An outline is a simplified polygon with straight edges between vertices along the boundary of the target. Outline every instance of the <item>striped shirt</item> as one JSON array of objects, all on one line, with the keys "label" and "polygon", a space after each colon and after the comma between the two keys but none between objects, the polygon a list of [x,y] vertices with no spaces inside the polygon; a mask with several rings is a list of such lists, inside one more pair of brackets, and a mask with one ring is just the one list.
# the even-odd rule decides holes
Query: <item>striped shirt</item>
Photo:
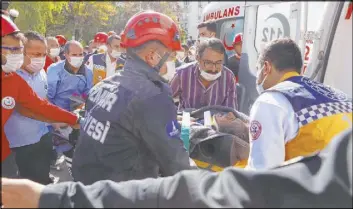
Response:
[{"label": "striped shirt", "polygon": [[210,84],[208,88],[205,88],[200,79],[200,74],[199,67],[196,61],[192,63],[186,64],[177,69],[177,73],[171,81],[170,83],[172,91],[173,98],[179,99],[179,110],[187,108],[195,108],[197,109],[205,106],[216,105],[220,105],[229,107],[237,109],[237,102],[236,85],[234,79],[234,75],[227,67],[223,67],[221,76]]}]

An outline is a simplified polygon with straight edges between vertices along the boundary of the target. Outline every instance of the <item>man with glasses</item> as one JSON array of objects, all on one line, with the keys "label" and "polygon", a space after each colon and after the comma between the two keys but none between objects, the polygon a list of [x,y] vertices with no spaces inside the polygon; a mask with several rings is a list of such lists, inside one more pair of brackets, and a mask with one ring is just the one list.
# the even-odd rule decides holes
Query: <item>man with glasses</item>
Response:
[{"label": "man with glasses", "polygon": [[99,82],[103,79],[107,77],[111,76],[118,70],[122,69],[123,66],[126,60],[121,57],[122,51],[120,47],[120,36],[116,35],[110,35],[107,41],[107,52],[98,54],[95,54],[89,57],[87,64],[87,67],[93,71],[93,85],[97,84]]},{"label": "man with glasses", "polygon": [[223,66],[225,49],[220,39],[211,38],[201,42],[197,48],[196,55],[197,62],[187,64],[177,69],[177,72],[171,83],[172,92],[175,99],[179,99],[179,109],[194,108],[198,109],[205,106],[216,105],[221,105],[237,109],[236,85],[234,79],[234,74],[227,68]]},{"label": "man with glasses", "polygon": [[[5,133],[9,141],[11,149],[16,153],[15,159],[19,170],[20,176],[44,184],[53,183],[49,177],[51,152],[52,148],[52,142],[46,123],[29,118],[22,115],[15,110],[5,125]],[[43,68],[45,64],[45,59],[47,52],[47,43],[45,38],[36,32],[28,32],[24,34],[26,41],[24,48],[25,59],[21,68],[16,71],[17,74],[22,77],[41,98],[45,100],[47,93],[47,77]]]}]

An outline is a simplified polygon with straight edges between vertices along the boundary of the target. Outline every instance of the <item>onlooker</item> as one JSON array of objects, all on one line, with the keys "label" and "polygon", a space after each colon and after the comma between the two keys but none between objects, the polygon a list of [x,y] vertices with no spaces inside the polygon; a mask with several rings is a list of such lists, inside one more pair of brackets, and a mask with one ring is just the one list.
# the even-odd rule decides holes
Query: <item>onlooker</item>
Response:
[{"label": "onlooker", "polygon": [[87,68],[83,63],[83,49],[82,44],[76,41],[72,40],[67,42],[64,48],[64,51],[66,59],[52,65],[48,69],[48,93],[47,95],[50,102],[60,107],[70,111],[74,111],[70,106],[72,96],[76,96],[85,97],[88,93],[92,86],[92,71]]},{"label": "onlooker", "polygon": [[61,60],[64,60],[65,59],[64,52],[64,47],[67,41],[65,37],[66,36],[61,35],[57,35],[55,38],[57,39],[60,47],[60,52],[59,56]]},{"label": "onlooker", "polygon": [[45,72],[47,72],[47,68],[52,64],[56,62],[60,61],[60,56],[59,58],[60,51],[60,47],[58,41],[55,37],[48,37],[46,38],[47,44],[47,52],[45,64],[44,68]]},{"label": "onlooker", "polygon": [[209,38],[216,38],[217,26],[215,21],[209,21],[207,22],[203,22],[201,23],[197,26],[199,34],[199,38],[200,42],[201,42]]},{"label": "onlooker", "polygon": [[90,40],[88,46],[89,46],[88,50],[88,54],[95,52],[97,48],[96,49],[96,45],[93,40]]},{"label": "onlooker", "polygon": [[[29,118],[22,115],[15,110],[5,125],[5,133],[9,141],[10,147],[16,154],[15,158],[19,171],[21,177],[30,179],[43,184],[47,184],[51,183],[49,176],[52,147],[52,142],[46,126],[46,123]],[[22,77],[37,94],[37,95],[45,100],[47,92],[47,77],[43,67],[45,63],[45,58],[47,51],[47,44],[45,38],[36,32],[29,32],[25,34],[27,41],[24,47],[25,58],[22,67],[17,72],[18,75]]]},{"label": "onlooker", "polygon": [[180,60],[181,60],[185,63],[189,63],[195,60],[196,59],[192,60],[191,60],[189,56],[190,56],[189,52],[189,48],[188,45],[184,44],[182,46],[183,50],[183,54],[181,55],[184,55],[179,57],[181,57]]},{"label": "onlooker", "polygon": [[[217,25],[214,19],[210,21],[204,22],[201,23],[197,26],[199,34],[198,43],[197,45],[199,45],[201,42],[210,38],[216,38],[217,29]],[[228,58],[228,57],[227,53],[224,53],[224,65],[227,66]]]},{"label": "onlooker", "polygon": [[237,109],[236,86],[235,87],[234,75],[229,69],[223,66],[225,49],[220,39],[212,38],[208,39],[208,40],[201,42],[196,52],[197,58],[197,62],[191,63],[178,68],[175,76],[171,82],[173,97],[179,98],[180,103],[179,105],[179,109],[192,108],[198,108],[211,105],[222,105]]},{"label": "onlooker", "polygon": [[242,43],[243,37],[242,33],[237,33],[239,34],[236,34],[233,41],[233,45],[232,50],[234,50],[234,55],[230,56],[228,59],[227,66],[234,74],[236,78],[236,80],[238,80],[238,76],[240,60],[242,51]]},{"label": "onlooker", "polygon": [[188,38],[187,43],[188,47],[191,47],[194,43],[192,37],[193,36],[189,36],[189,40]]}]

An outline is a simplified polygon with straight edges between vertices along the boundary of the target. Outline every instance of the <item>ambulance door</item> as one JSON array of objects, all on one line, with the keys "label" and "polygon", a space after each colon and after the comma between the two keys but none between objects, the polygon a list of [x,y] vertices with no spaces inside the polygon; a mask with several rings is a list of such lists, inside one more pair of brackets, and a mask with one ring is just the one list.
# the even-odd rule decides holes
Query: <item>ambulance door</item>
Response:
[{"label": "ambulance door", "polygon": [[327,59],[325,64],[323,66],[323,71],[321,79],[323,83],[333,87],[342,91],[347,94],[352,98],[352,2],[338,2],[343,6],[338,10],[336,28],[331,38],[332,40],[329,47],[326,51],[327,55]]},{"label": "ambulance door", "polygon": [[239,83],[245,87],[245,96],[242,98],[243,102],[240,106],[239,110],[244,113],[249,114],[252,105],[258,96],[256,88],[256,70],[257,60],[259,53],[265,44],[275,39],[286,37],[290,37],[294,40],[300,40],[300,21],[298,20],[300,17],[300,6],[298,2],[285,2],[281,3],[275,2],[246,2],[244,25],[243,42],[242,53],[239,70]]},{"label": "ambulance door", "polygon": [[227,49],[232,48],[232,44],[233,40],[236,34],[241,33],[243,32],[244,28],[244,17],[242,16],[238,16],[238,17],[219,20],[217,23],[217,29],[218,33],[216,36],[223,41],[223,42],[226,47],[226,52],[228,56],[228,57],[233,55],[235,53],[233,49],[229,50]]}]

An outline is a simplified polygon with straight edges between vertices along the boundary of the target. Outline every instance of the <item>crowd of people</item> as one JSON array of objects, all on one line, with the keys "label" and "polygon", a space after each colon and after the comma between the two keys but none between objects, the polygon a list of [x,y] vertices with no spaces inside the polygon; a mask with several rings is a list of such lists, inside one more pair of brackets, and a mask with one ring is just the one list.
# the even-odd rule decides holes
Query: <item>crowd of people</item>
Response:
[{"label": "crowd of people", "polygon": [[[142,11],[131,17],[119,35],[113,31],[97,33],[87,47],[74,40],[68,40],[62,35],[47,38],[35,31],[22,33],[4,11],[1,19],[2,87],[2,164],[8,162],[11,151],[15,154],[19,177],[37,182],[3,179],[2,183],[5,189],[2,194],[4,206],[16,205],[12,195],[13,188],[28,192],[34,200],[17,199],[28,206],[102,207],[121,206],[186,206],[214,207],[225,206],[286,206],[291,205],[263,199],[259,195],[254,186],[239,187],[257,197],[251,201],[241,193],[230,188],[241,178],[244,184],[250,184],[251,179],[273,182],[276,195],[285,189],[280,183],[299,187],[301,178],[292,176],[293,172],[308,172],[302,167],[281,168],[274,171],[259,171],[283,166],[286,161],[303,156],[309,156],[324,149],[336,135],[350,128],[352,123],[340,118],[352,116],[352,100],[344,94],[300,75],[303,63],[299,47],[293,40],[286,38],[270,42],[261,53],[258,60],[256,87],[260,95],[254,103],[247,121],[242,122],[248,133],[246,142],[249,146],[249,154],[238,161],[231,160],[232,164],[246,169],[230,168],[218,175],[199,171],[195,164],[181,139],[182,129],[176,110],[183,111],[211,106],[223,106],[236,111],[238,107],[236,86],[242,49],[243,34],[236,34],[231,49],[226,48],[220,39],[216,38],[216,23],[211,21],[198,24],[199,38],[196,42],[181,43],[177,24],[167,15],[151,11]],[[74,181],[79,183],[56,184],[46,187],[41,186],[53,183],[50,173],[50,167],[58,152],[64,155]],[[338,204],[347,205],[345,190],[334,187],[330,194],[341,194],[344,200]],[[216,194],[212,194],[212,201],[207,198],[208,189],[224,195],[224,201],[220,201]],[[292,204],[311,206],[319,204],[317,199],[311,201],[306,198],[306,202]],[[226,121],[230,123],[238,119],[232,114],[225,114]],[[344,151],[347,147],[337,143],[331,149]],[[319,93],[313,85],[321,87],[321,91],[330,91],[331,95]],[[328,169],[329,159],[325,160],[319,169]],[[307,163],[320,161],[322,156],[316,155]],[[313,173],[307,174],[308,179],[318,182]],[[312,188],[301,188],[312,195],[316,193]],[[60,198],[52,198],[56,190],[62,192]],[[235,55],[228,57],[225,50],[234,50]],[[101,180],[109,180],[122,183],[117,185]],[[159,178],[155,180],[133,181],[147,178]],[[342,143],[351,143],[351,139],[338,141]],[[346,167],[342,167],[342,172],[347,172]],[[326,181],[335,181],[333,176]],[[332,92],[340,96],[334,98]],[[28,194],[21,193],[20,198]]]}]

